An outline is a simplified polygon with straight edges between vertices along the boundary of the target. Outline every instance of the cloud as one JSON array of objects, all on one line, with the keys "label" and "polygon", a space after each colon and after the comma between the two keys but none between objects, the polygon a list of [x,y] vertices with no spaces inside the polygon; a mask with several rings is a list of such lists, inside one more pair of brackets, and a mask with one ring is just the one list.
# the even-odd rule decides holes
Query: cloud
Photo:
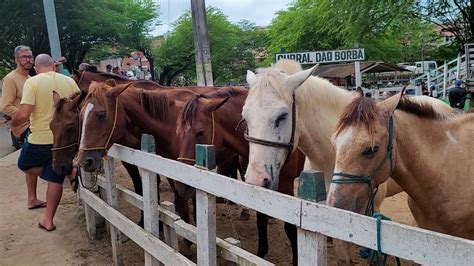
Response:
[{"label": "cloud", "polygon": [[[256,25],[261,26],[269,25],[274,17],[277,11],[286,9],[294,0],[206,0],[206,7],[212,6],[219,9],[228,17],[231,22],[235,23],[245,19],[255,23]],[[168,31],[172,31],[172,27],[171,24],[184,12],[190,9],[190,0],[157,0],[157,2],[160,6],[160,21],[164,24],[155,28],[154,34],[160,35]]]}]

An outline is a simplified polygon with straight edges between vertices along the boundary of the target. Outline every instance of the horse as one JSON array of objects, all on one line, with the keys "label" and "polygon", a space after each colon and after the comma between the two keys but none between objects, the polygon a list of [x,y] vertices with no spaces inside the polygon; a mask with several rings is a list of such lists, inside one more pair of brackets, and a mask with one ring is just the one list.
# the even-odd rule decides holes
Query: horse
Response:
[{"label": "horse", "polygon": [[[474,240],[473,206],[474,200],[474,158],[471,151],[474,146],[474,114],[456,114],[448,115],[437,112],[430,105],[413,101],[400,93],[379,103],[371,99],[364,98],[357,94],[343,112],[337,124],[333,139],[336,155],[334,179],[328,195],[328,205],[361,213],[374,189],[390,177],[398,183],[409,196],[409,207],[418,225],[422,228]],[[350,181],[352,185],[344,185]]]},{"label": "horse", "polygon": [[[241,114],[242,108],[248,93],[247,89],[230,87],[217,90],[217,91],[194,96],[185,103],[177,101],[174,103],[182,108],[178,116],[177,131],[180,140],[180,151],[178,160],[193,164],[195,161],[195,144],[209,144],[215,146],[216,154],[216,163],[220,163],[225,157],[224,151],[228,149],[238,154],[248,160],[248,143],[244,137],[245,128],[241,123]],[[303,168],[304,162],[304,155],[297,149],[290,157],[288,161],[282,168],[281,176],[272,188],[288,195],[293,195],[293,190],[294,178],[297,177]],[[264,257],[268,252],[267,227],[268,217],[264,214],[257,212],[258,246],[257,256]],[[292,246],[293,256],[293,262],[296,263],[297,255],[296,226],[285,223],[285,230]]]},{"label": "horse", "polygon": [[[323,171],[325,177],[326,191],[328,191],[332,173],[334,169],[335,155],[331,141],[331,135],[335,128],[338,117],[349,103],[351,98],[351,93],[336,86],[324,79],[312,75],[316,67],[302,71],[287,74],[281,69],[297,69],[297,67],[290,67],[286,65],[300,65],[294,61],[286,60],[279,60],[276,66],[258,70],[256,74],[251,71],[247,71],[247,81],[251,87],[243,109],[242,114],[248,125],[249,155],[249,167],[244,178],[248,183],[261,186],[267,180],[274,180],[279,173],[282,165],[288,154],[288,146],[300,149],[308,158],[312,169]],[[376,209],[380,206],[383,197],[393,195],[401,191],[400,187],[390,178],[385,184],[380,184],[376,199]],[[425,97],[418,100],[427,102],[444,112],[452,112],[451,108],[442,102],[430,97]],[[340,259],[346,263],[350,263],[350,257],[346,256]],[[342,245],[334,245],[339,249]],[[349,252],[337,252],[341,254]]]}]

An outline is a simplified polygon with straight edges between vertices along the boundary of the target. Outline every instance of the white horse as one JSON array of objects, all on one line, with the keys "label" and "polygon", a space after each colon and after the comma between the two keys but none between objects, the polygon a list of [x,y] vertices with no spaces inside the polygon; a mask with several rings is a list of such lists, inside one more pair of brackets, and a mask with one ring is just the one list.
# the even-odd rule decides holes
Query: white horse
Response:
[{"label": "white horse", "polygon": [[[258,70],[257,74],[247,70],[247,81],[251,88],[242,111],[242,115],[248,125],[249,155],[249,165],[245,177],[246,182],[260,186],[273,187],[277,185],[279,172],[286,159],[289,150],[299,148],[309,159],[312,169],[316,169],[324,172],[326,184],[326,191],[328,191],[335,163],[335,154],[331,140],[339,116],[351,100],[351,92],[339,88],[326,80],[312,75],[315,68],[291,73],[301,68],[297,62],[287,60],[281,61],[274,67]],[[386,195],[392,195],[401,191],[400,187],[390,179],[385,183],[380,185],[375,204],[377,209]],[[452,112],[451,108],[444,103],[433,98],[420,96],[420,101],[430,102],[437,111],[444,112]],[[349,263],[350,257],[344,257],[344,261]]]}]

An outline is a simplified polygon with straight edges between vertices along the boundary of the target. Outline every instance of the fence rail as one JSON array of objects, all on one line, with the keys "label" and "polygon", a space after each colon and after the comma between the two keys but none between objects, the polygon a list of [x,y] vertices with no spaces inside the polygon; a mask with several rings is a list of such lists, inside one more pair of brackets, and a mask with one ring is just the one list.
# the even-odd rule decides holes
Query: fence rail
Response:
[{"label": "fence rail", "polygon": [[[325,243],[320,236],[329,236],[374,249],[376,249],[376,224],[375,219],[347,211],[333,208],[313,202],[289,196],[263,188],[254,186],[219,175],[215,173],[163,158],[159,156],[115,144],[109,151],[108,156],[136,165],[144,170],[159,174],[194,187],[200,192],[200,197],[206,199],[197,202],[197,208],[201,208],[203,214],[196,233],[197,239],[194,239],[194,231],[188,229],[188,233],[198,246],[198,250],[205,250],[206,254],[198,255],[198,265],[215,265],[216,249],[211,246],[213,233],[203,229],[199,226],[212,224],[209,228],[213,228],[212,221],[215,217],[215,204],[212,204],[214,196],[222,197],[247,207],[292,224],[298,226],[305,234],[298,233],[299,236],[307,234],[311,236],[304,241],[298,241],[299,255],[299,262],[314,262],[322,266],[326,262],[320,259],[325,257]],[[381,240],[383,252],[419,263],[431,265],[474,265],[474,241],[451,236],[387,221],[382,221]],[[90,192],[85,192],[85,202],[100,213],[115,226],[140,245],[145,251],[166,264],[171,263],[170,259],[182,259],[154,236],[137,226],[113,217],[122,215],[112,208],[106,208],[105,203],[92,202]],[[143,199],[117,185],[118,194],[126,198],[137,207],[143,207]],[[174,227],[177,234],[187,229],[180,230],[175,220]],[[161,218],[167,210],[159,210]],[[152,244],[156,247],[152,251],[148,244]],[[164,252],[155,252],[158,248],[163,248]],[[218,248],[222,240],[216,240]],[[142,238],[146,238],[148,242],[144,243]],[[102,178],[98,184],[105,182]],[[167,225],[172,226],[170,221]]]}]

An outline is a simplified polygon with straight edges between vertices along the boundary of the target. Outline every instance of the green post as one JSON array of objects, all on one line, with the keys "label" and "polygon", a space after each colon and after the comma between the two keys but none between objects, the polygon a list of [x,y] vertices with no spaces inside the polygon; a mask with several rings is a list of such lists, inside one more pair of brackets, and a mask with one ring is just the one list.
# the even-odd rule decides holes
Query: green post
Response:
[{"label": "green post", "polygon": [[147,152],[151,153],[155,153],[156,152],[155,141],[153,136],[146,134],[142,134],[141,141],[141,150]]},{"label": "green post", "polygon": [[202,167],[209,169],[213,169],[216,167],[215,154],[215,148],[213,145],[209,145],[197,144],[195,148],[196,160],[196,165]]},{"label": "green post", "polygon": [[312,170],[307,170],[302,172],[301,173],[299,179],[298,193],[298,197],[306,200],[318,202],[324,201],[326,200],[326,196],[325,181],[323,172]]}]

